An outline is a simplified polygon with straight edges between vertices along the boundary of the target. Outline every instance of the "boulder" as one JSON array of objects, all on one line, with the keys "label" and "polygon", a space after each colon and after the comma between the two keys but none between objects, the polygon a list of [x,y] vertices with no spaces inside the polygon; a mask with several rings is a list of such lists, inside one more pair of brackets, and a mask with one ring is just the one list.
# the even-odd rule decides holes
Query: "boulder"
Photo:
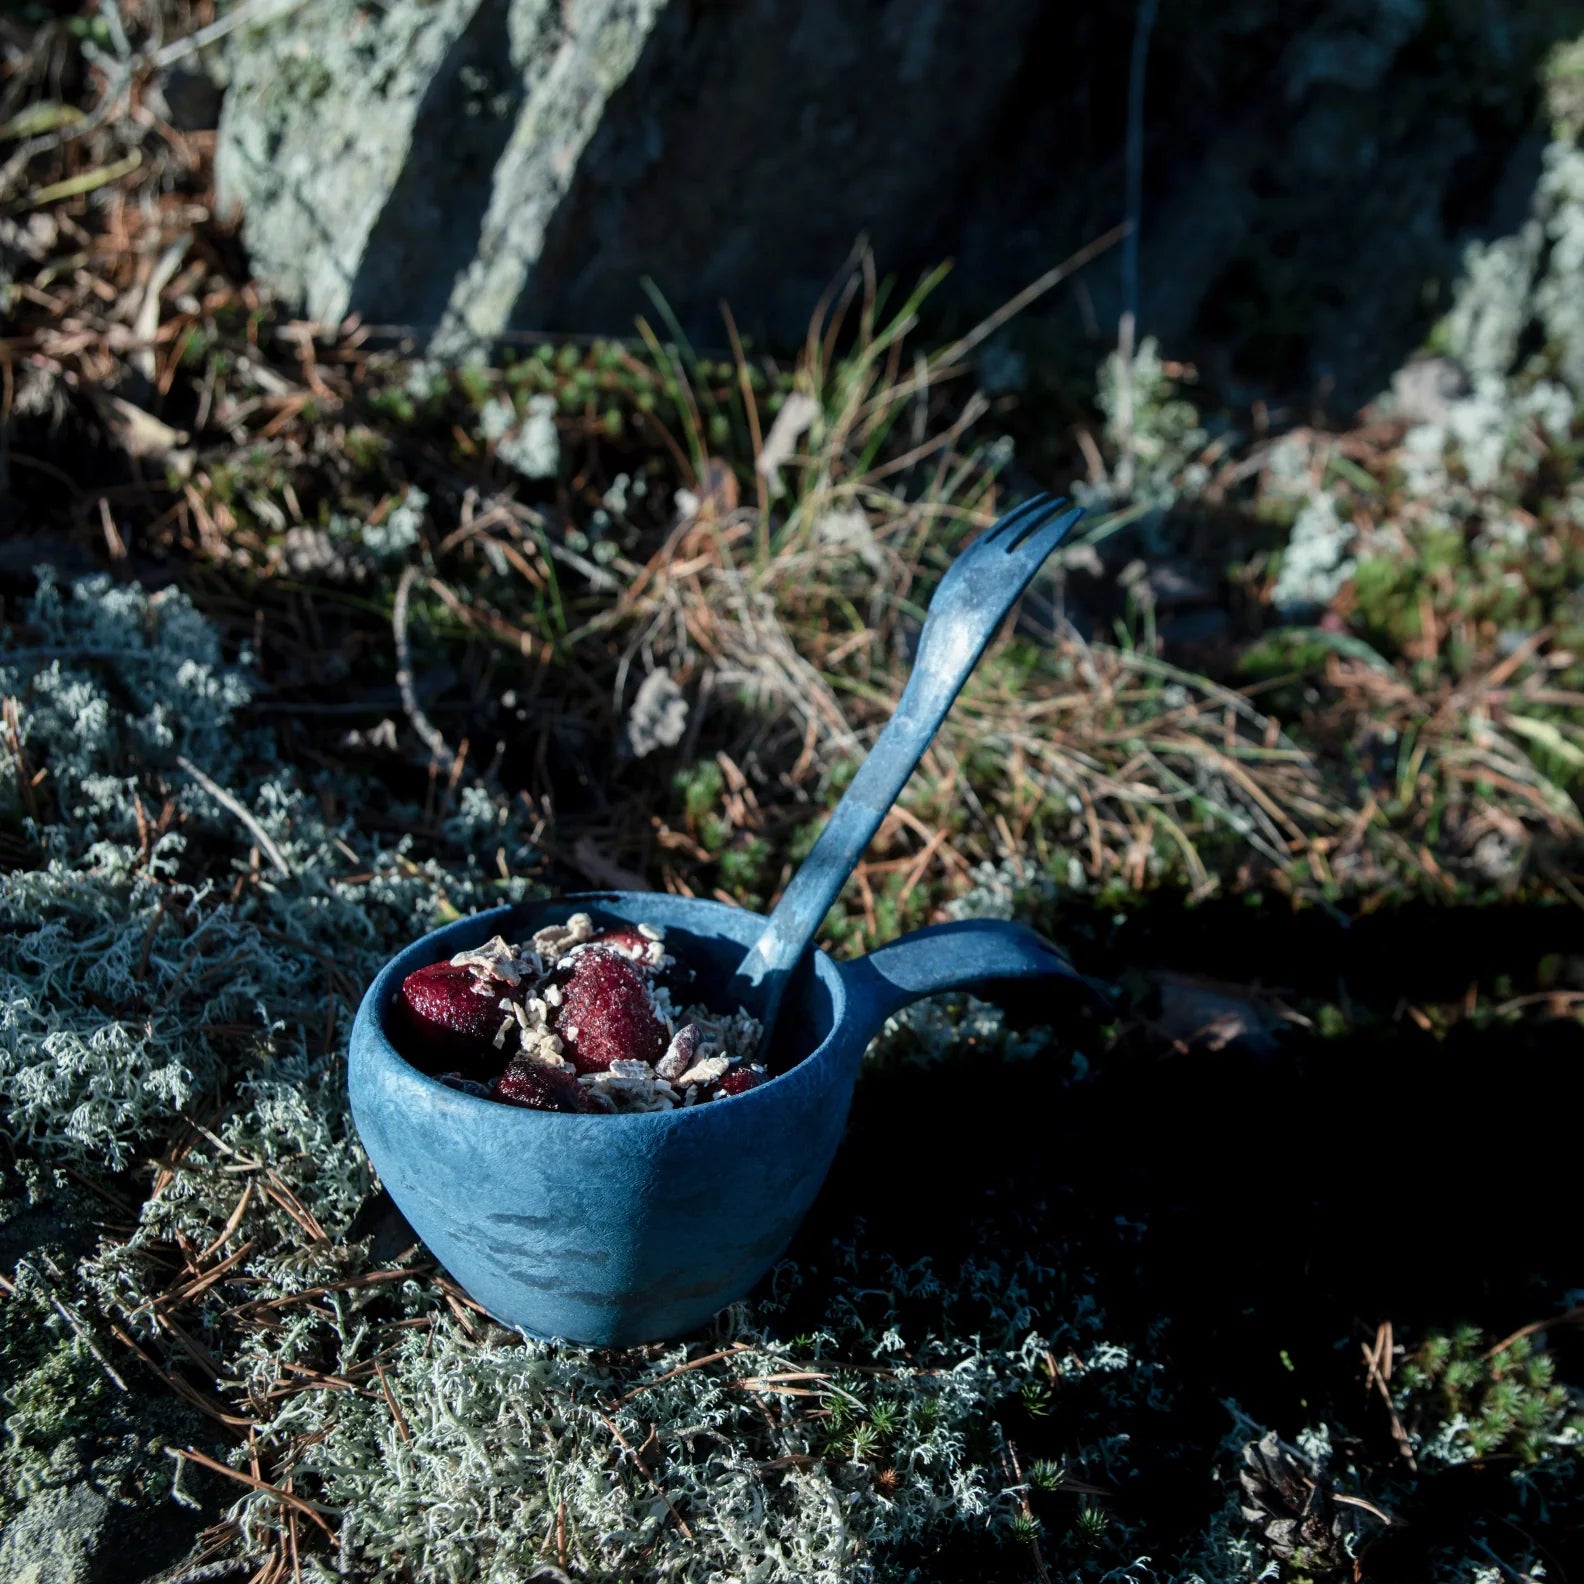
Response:
[{"label": "boulder", "polygon": [[[240,210],[258,274],[315,318],[408,327],[440,355],[488,345],[506,330],[629,334],[651,278],[689,333],[720,348],[722,299],[744,329],[792,345],[860,234],[868,237],[882,271],[905,274],[953,256],[958,264],[937,304],[961,326],[1124,218],[1130,66],[1141,7],[1060,0],[302,0],[279,0],[231,38],[216,165],[221,203]],[[1144,137],[1139,324],[1233,395],[1331,388],[1338,401],[1359,402],[1378,391],[1444,308],[1469,242],[1507,230],[1526,211],[1546,133],[1539,82],[1579,24],[1565,0],[1499,8],[1478,0],[1315,0],[1287,9],[1258,0],[1175,0],[1155,15],[1139,116]],[[1115,334],[1122,301],[1119,248],[1041,304],[1021,360],[992,343],[1006,369],[1090,369]]]},{"label": "boulder", "polygon": [[234,41],[216,158],[221,207],[241,210],[256,271],[314,318],[412,326],[441,353],[488,343],[508,328],[630,330],[650,276],[695,324],[725,297],[765,324],[799,324],[863,230],[885,255],[901,253],[909,233],[938,228],[982,149],[1019,64],[1041,0],[735,0],[395,0],[376,8],[351,0],[281,8]]},{"label": "boulder", "polygon": [[32,1494],[0,1530],[0,1574],[11,1584],[91,1584],[102,1552],[103,1532],[112,1504],[86,1480],[59,1487],[46,1487]]}]

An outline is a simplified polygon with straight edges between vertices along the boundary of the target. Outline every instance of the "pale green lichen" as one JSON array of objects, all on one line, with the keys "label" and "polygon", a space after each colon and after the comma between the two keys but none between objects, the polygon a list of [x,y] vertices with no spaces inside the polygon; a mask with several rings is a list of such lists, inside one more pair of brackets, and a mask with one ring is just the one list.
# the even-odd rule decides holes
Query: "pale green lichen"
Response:
[{"label": "pale green lichen", "polygon": [[1577,141],[1584,137],[1584,37],[1560,43],[1553,48],[1542,67],[1541,79],[1545,89],[1546,108],[1551,120],[1554,137],[1560,141]]},{"label": "pale green lichen", "polygon": [[359,525],[357,531],[362,547],[378,562],[401,562],[419,542],[429,496],[417,487],[409,487],[379,522],[369,522]]},{"label": "pale green lichen", "polygon": [[[1443,457],[1457,464],[1450,480],[1455,495],[1460,476],[1476,492],[1520,485],[1533,477],[1545,444],[1568,439],[1584,394],[1584,151],[1566,141],[1547,146],[1529,218],[1515,234],[1469,248],[1452,307],[1433,335],[1435,345],[1459,364],[1470,380],[1467,393],[1451,401],[1444,418],[1417,425],[1407,436],[1410,484],[1421,496],[1446,495],[1450,479]],[[1539,350],[1524,351],[1532,336]]]},{"label": "pale green lichen", "polygon": [[1347,553],[1355,535],[1352,525],[1342,520],[1331,497],[1322,493],[1312,497],[1296,518],[1271,601],[1284,616],[1301,615],[1328,604],[1352,576],[1355,564]]},{"label": "pale green lichen", "polygon": [[[217,636],[182,596],[87,581],[66,594],[46,579],[26,618],[43,643],[20,657],[0,653],[0,694],[18,700],[21,759],[0,744],[0,807],[10,807],[39,852],[40,865],[0,875],[0,929],[9,946],[0,962],[0,1105],[9,1136],[60,1157],[121,1167],[150,1130],[166,1126],[211,1086],[219,1069],[254,1071],[309,1047],[332,1051],[348,1026],[353,993],[390,950],[437,920],[439,909],[522,895],[523,884],[492,877],[469,857],[449,866],[413,860],[407,840],[372,845],[358,828],[356,790],[346,817],[328,822],[312,789],[276,761],[273,742],[238,718],[252,693],[247,671],[222,664]],[[251,872],[252,831],[214,794],[215,786],[241,804],[290,873]],[[490,805],[494,842],[519,869],[528,853],[503,804]],[[155,836],[150,830],[168,794],[180,827]],[[466,803],[453,817],[457,836],[471,836],[479,824]],[[326,961],[343,975],[340,997],[326,997]],[[30,781],[42,767],[47,777],[23,795],[24,760]]]},{"label": "pale green lichen", "polygon": [[1203,486],[1208,476],[1198,459],[1209,437],[1198,409],[1184,395],[1180,379],[1168,372],[1155,338],[1145,338],[1130,359],[1115,351],[1104,360],[1099,371],[1097,403],[1105,419],[1104,435],[1120,460],[1104,481],[1075,486],[1075,497],[1087,505],[1114,505],[1128,501],[1145,504],[1158,514]]}]

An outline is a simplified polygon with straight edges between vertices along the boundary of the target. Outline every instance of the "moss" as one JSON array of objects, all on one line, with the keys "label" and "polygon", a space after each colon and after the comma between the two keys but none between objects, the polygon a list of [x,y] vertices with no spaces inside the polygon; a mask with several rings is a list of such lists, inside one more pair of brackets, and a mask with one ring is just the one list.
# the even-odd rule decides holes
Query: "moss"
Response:
[{"label": "moss", "polygon": [[719,854],[719,871],[722,883],[745,906],[756,909],[763,907],[767,898],[763,894],[767,877],[767,865],[771,855],[769,844],[761,838],[751,836],[739,839]]},{"label": "moss", "polygon": [[418,407],[413,397],[403,390],[386,389],[370,394],[369,405],[373,411],[404,426],[412,426],[418,419]]},{"label": "moss", "polygon": [[31,1368],[12,1377],[13,1383],[4,1391],[6,1445],[0,1456],[0,1484],[18,1501],[46,1482],[55,1482],[81,1472],[78,1440],[97,1431],[104,1419],[108,1396],[114,1390],[101,1367],[76,1335],[68,1333]]},{"label": "moss", "polygon": [[708,759],[676,773],[672,785],[682,794],[684,814],[691,828],[696,828],[716,807],[724,789],[724,773],[714,759]]},{"label": "moss", "polygon": [[1584,1453],[1584,1417],[1566,1387],[1557,1382],[1554,1356],[1537,1348],[1531,1336],[1519,1334],[1491,1348],[1477,1327],[1466,1325],[1427,1336],[1405,1361],[1397,1376],[1401,1407],[1414,1430],[1415,1449],[1422,1459],[1447,1464],[1512,1459],[1523,1466]]}]

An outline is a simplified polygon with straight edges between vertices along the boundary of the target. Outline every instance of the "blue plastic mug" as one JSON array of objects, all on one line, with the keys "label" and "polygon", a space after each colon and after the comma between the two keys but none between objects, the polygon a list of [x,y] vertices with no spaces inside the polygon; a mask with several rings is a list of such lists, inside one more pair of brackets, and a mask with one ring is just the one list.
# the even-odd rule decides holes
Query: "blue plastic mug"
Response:
[{"label": "blue plastic mug", "polygon": [[369,1156],[395,1203],[446,1270],[495,1318],[534,1335],[602,1346],[627,1346],[688,1333],[752,1287],[785,1250],[825,1179],[842,1135],[862,1054],[889,1014],[922,997],[950,989],[993,991],[1000,982],[1078,976],[1055,948],[1021,925],[971,920],[923,930],[842,966],[819,950],[783,1005],[778,1043],[802,1057],[771,1081],[742,1095],[664,1112],[583,1115],[537,1112],[471,1096],[426,1075],[396,1052],[386,1030],[395,995],[407,974],[501,935],[514,941],[583,910],[599,924],[648,922],[665,929],[667,949],[694,972],[698,1000],[726,983],[765,923],[749,910],[659,893],[585,893],[485,912],[422,937],[385,966],[361,1002],[350,1042],[349,1090],[354,1121]]}]

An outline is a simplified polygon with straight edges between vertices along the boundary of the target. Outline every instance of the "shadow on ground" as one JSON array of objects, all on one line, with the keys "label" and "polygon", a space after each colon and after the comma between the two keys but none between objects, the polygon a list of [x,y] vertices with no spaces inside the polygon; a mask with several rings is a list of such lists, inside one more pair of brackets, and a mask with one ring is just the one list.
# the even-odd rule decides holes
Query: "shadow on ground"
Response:
[{"label": "shadow on ground", "polygon": [[[1226,1402],[1287,1438],[1322,1419],[1346,1426],[1378,1469],[1397,1458],[1386,1409],[1366,1379],[1360,1348],[1389,1320],[1400,1340],[1470,1321],[1496,1337],[1553,1314],[1580,1279],[1577,1238],[1577,1074],[1584,1066],[1584,1024],[1565,1015],[1459,1022],[1440,1034],[1423,1029],[1407,1009],[1502,1000],[1584,950],[1584,914],[1560,908],[1408,909],[1343,926],[1318,914],[1295,919],[1244,906],[1187,910],[1165,902],[1121,922],[1074,920],[1080,964],[1115,976],[1205,973],[1348,1008],[1347,1031],[1329,1037],[1293,1026],[1264,1048],[1174,1049],[1151,1023],[1148,991],[1102,1058],[1103,1030],[1075,1007],[1068,1036],[1094,1059],[1091,1076],[1075,1081],[1064,1049],[1018,1064],[971,1053],[930,1068],[903,1064],[865,1078],[837,1167],[790,1256],[818,1271],[834,1238],[857,1236],[905,1264],[927,1256],[943,1274],[970,1255],[1010,1262],[1026,1249],[1078,1274],[1106,1313],[1106,1334],[1162,1357],[1179,1394],[1168,1423],[1125,1424],[1158,1556],[1202,1528],[1226,1494],[1206,1478],[1232,1425]],[[1371,1548],[1369,1578],[1423,1579],[1430,1549],[1464,1544],[1476,1520],[1516,1521],[1515,1488],[1498,1461],[1423,1480],[1390,1539]],[[1563,1380],[1584,1375],[1584,1347],[1575,1327],[1556,1327],[1548,1338]],[[1063,1451],[1060,1404],[1051,1424],[1022,1423],[1019,1446]],[[1584,1538],[1549,1537],[1559,1578],[1584,1568]],[[787,1327],[818,1324],[824,1284],[815,1273]],[[1547,1519],[1521,1514],[1538,1538]]]}]

